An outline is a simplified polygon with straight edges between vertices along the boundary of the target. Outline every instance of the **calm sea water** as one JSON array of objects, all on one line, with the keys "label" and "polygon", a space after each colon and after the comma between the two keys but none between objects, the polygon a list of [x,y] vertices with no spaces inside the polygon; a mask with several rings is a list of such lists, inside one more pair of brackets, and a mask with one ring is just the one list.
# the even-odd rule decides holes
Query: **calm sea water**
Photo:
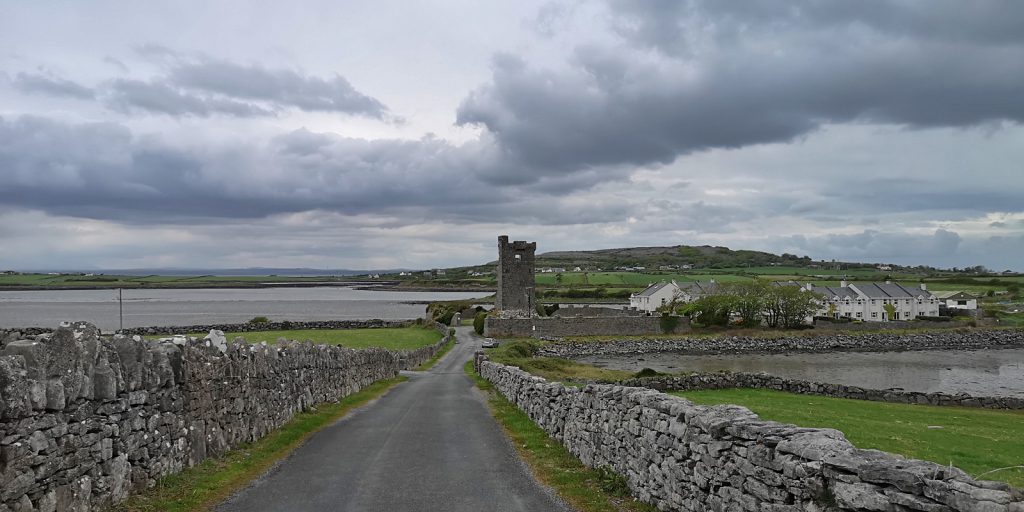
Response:
[{"label": "calm sea water", "polygon": [[[488,296],[490,292],[397,292],[355,289],[344,287],[309,287],[305,288],[129,290],[123,290],[123,311],[124,327],[186,325],[245,322],[255,316],[265,316],[275,321],[393,319],[411,319],[424,316],[425,305],[407,303],[420,301],[476,299]],[[0,327],[56,326],[62,321],[88,320],[106,331],[119,328],[118,290],[48,290],[44,291],[0,291]]]},{"label": "calm sea water", "polygon": [[951,351],[940,350],[875,353],[871,352],[803,353],[763,355],[728,355],[698,356],[668,353],[633,356],[588,356],[578,360],[601,367],[634,371],[647,367],[664,372],[698,371],[709,372],[726,370],[736,372],[763,372],[782,377],[819,382],[837,383],[875,389],[897,388],[909,391],[925,392],[966,393],[985,396],[1007,396],[1024,397],[1024,349],[994,349],[996,350]]}]

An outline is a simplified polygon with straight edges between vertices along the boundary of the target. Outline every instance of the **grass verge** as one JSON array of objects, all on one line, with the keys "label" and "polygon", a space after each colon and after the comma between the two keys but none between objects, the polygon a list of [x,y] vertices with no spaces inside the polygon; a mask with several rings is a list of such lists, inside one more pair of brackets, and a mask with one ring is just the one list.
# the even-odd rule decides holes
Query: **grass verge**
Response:
[{"label": "grass verge", "polygon": [[733,389],[671,393],[704,405],[733,404],[745,406],[765,419],[809,427],[833,428],[842,431],[853,444],[860,448],[872,448],[947,465],[951,464],[976,477],[983,474],[982,479],[1003,481],[1017,487],[1024,487],[1024,443],[1024,411],[1001,411],[972,408],[897,404],[786,393],[766,390],[737,388]]},{"label": "grass verge", "polygon": [[488,349],[488,355],[492,361],[511,366],[515,366],[525,371],[552,381],[577,380],[620,380],[632,377],[634,373],[625,371],[604,369],[562,358],[544,357],[534,356],[537,350],[543,342],[527,338],[519,339],[503,339],[498,348]]},{"label": "grass verge", "polygon": [[486,393],[490,410],[512,442],[520,456],[530,467],[539,481],[552,488],[570,505],[581,512],[653,512],[657,508],[634,500],[622,478],[608,470],[597,470],[586,467],[559,443],[552,439],[523,412],[494,389],[492,385],[476,373],[471,360],[465,366],[465,371],[475,382],[478,388]]},{"label": "grass verge", "polygon": [[445,344],[437,354],[420,365],[413,369],[413,371],[426,371],[430,369],[454,347],[455,339],[453,338]]},{"label": "grass verge", "polygon": [[200,464],[176,474],[161,479],[155,487],[132,496],[129,500],[112,508],[111,512],[190,511],[204,511],[209,510],[262,474],[302,444],[313,434],[344,416],[353,409],[381,396],[393,387],[407,379],[403,376],[376,382],[336,403],[322,404],[316,409],[298,414],[291,421],[258,441],[240,446],[220,457],[208,459]]}]

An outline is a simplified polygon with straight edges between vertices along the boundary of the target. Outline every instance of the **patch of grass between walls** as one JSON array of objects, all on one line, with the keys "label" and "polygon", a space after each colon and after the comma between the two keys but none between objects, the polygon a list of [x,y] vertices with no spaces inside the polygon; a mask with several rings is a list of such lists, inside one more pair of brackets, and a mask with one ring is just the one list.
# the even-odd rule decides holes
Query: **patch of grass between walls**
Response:
[{"label": "patch of grass between walls", "polygon": [[188,511],[205,511],[210,510],[269,469],[305,442],[310,436],[341,418],[354,409],[380,397],[396,385],[408,379],[402,376],[375,382],[365,388],[334,403],[324,403],[309,411],[300,413],[283,426],[258,441],[240,446],[217,458],[210,458],[193,467],[161,479],[155,487],[134,495],[125,502],[108,509],[113,512]]},{"label": "patch of grass between walls", "polygon": [[465,366],[465,371],[487,396],[489,408],[522,458],[541,482],[552,488],[575,509],[584,512],[656,512],[656,507],[635,500],[629,493],[624,479],[607,468],[595,469],[588,468],[558,442],[552,439],[522,411],[498,392],[491,384],[476,373],[471,360]]}]

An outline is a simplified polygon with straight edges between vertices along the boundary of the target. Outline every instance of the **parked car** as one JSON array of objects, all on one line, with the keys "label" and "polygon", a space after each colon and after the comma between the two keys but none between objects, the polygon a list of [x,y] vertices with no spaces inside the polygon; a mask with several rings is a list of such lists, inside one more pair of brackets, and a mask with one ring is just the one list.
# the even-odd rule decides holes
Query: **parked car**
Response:
[{"label": "parked car", "polygon": [[492,338],[485,338],[481,345],[483,349],[484,348],[494,348],[498,346],[499,346],[499,342],[496,340]]}]

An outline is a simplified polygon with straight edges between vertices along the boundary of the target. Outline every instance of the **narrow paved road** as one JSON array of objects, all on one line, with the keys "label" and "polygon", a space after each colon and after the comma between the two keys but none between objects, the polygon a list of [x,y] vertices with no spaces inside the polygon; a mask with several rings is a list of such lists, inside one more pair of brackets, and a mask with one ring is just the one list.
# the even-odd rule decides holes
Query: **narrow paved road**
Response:
[{"label": "narrow paved road", "polygon": [[535,481],[518,458],[462,368],[481,342],[470,327],[459,327],[457,336],[460,342],[430,372],[405,372],[410,378],[379,400],[317,433],[277,467],[218,507],[219,512],[250,511],[561,511],[568,510]]}]

